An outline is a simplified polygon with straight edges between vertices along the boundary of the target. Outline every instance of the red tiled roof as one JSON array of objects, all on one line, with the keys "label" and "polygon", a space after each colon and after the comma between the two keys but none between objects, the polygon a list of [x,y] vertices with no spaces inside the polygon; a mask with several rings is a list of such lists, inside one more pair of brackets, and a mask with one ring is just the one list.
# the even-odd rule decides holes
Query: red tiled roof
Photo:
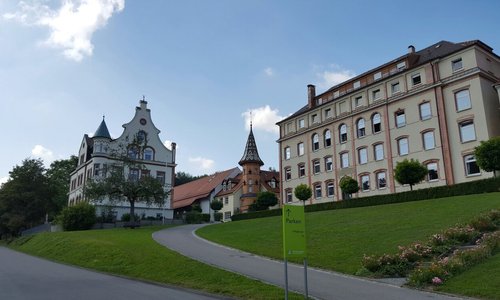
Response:
[{"label": "red tiled roof", "polygon": [[239,168],[235,168],[220,172],[201,178],[197,180],[174,187],[172,206],[174,209],[189,206],[194,202],[199,199],[208,197],[213,190],[236,169]]}]

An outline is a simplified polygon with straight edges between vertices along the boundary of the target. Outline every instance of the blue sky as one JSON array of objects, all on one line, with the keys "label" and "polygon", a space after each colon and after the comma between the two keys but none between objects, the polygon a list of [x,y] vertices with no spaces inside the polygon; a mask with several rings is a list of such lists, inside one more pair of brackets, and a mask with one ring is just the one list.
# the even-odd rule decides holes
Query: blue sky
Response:
[{"label": "blue sky", "polygon": [[301,108],[307,101],[307,84],[316,84],[318,92],[406,53],[408,45],[414,45],[417,51],[441,40],[456,42],[480,39],[500,53],[499,17],[500,1],[329,1],[261,0],[243,1],[215,0],[211,1],[119,0],[28,0],[22,1],[0,0],[0,124],[4,131],[0,157],[0,182],[5,181],[13,167],[29,157],[42,157],[47,164],[56,159],[66,158],[77,152],[83,134],[95,132],[104,114],[112,137],[121,135],[122,125],[132,119],[137,102],[145,95],[155,124],[161,131],[160,138],[164,141],[174,141],[178,144],[177,170],[197,175],[233,168],[242,156],[248,133],[248,112],[253,111],[254,132],[261,157],[268,167],[278,168],[277,121]]}]

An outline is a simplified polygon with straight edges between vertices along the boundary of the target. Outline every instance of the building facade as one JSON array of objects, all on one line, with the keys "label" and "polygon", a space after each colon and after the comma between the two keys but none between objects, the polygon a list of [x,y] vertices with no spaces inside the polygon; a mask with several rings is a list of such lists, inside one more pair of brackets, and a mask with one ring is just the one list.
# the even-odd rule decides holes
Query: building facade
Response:
[{"label": "building facade", "polygon": [[[104,118],[92,138],[85,134],[78,150],[79,161],[77,168],[71,174],[68,204],[70,206],[83,201],[89,201],[94,199],[85,199],[83,191],[85,185],[88,181],[102,178],[108,175],[110,169],[118,164],[118,156],[124,155],[142,165],[142,169],[126,169],[125,173],[129,180],[137,180],[143,176],[153,176],[163,183],[166,191],[171,189],[175,173],[175,167],[176,143],[171,143],[171,150],[165,147],[159,138],[160,130],[156,128],[151,118],[151,111],[147,107],[147,101],[141,99],[140,104],[136,109],[134,117],[131,121],[123,125],[123,133],[116,139],[111,138]],[[135,204],[135,213],[144,217],[156,217],[173,218],[173,211],[171,205],[172,192],[169,194],[163,207],[149,207],[139,202]],[[124,201],[112,204],[105,200],[99,203],[95,203],[98,214],[110,208],[119,220],[124,213],[129,213],[130,207],[128,201]]]},{"label": "building facade", "polygon": [[494,176],[478,168],[473,153],[480,142],[500,134],[500,100],[499,95],[500,59],[490,47],[480,41],[456,43],[442,41],[419,51],[412,46],[408,47],[408,53],[387,63],[333,87],[317,96],[314,85],[308,85],[308,103],[295,113],[277,124],[280,128],[279,146],[280,150],[281,190],[283,202],[294,202],[293,188],[302,183],[309,185],[314,193],[308,204],[343,200],[339,184],[342,177],[349,176],[359,181],[360,191],[352,197],[359,197],[398,192],[409,190],[409,185],[402,186],[395,181],[393,171],[397,163],[405,159],[417,159],[427,167],[429,173],[424,181],[414,188],[422,188],[466,182]]}]

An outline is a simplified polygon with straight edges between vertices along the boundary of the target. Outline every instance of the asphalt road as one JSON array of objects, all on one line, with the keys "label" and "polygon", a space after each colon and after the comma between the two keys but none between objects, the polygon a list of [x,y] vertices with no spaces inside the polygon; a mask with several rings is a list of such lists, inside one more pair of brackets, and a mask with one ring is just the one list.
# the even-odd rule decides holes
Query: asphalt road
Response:
[{"label": "asphalt road", "polygon": [[[194,231],[203,225],[184,225],[170,228],[153,233],[153,238],[159,243],[181,254],[208,264],[253,278],[285,288],[283,262],[269,259],[215,244],[196,236]],[[360,299],[381,300],[418,300],[425,299],[448,300],[461,298],[414,290],[358,278],[312,268],[308,268],[308,287],[309,295],[319,299],[356,300]],[[304,293],[304,271],[302,266],[288,263],[289,289],[297,292]]]},{"label": "asphalt road", "polygon": [[57,300],[61,299],[84,300],[107,300],[120,299],[125,300],[168,299],[197,300],[220,299],[192,291],[174,288],[121,278],[66,265],[56,263],[17,252],[4,247],[0,247],[0,299],[11,300]]}]

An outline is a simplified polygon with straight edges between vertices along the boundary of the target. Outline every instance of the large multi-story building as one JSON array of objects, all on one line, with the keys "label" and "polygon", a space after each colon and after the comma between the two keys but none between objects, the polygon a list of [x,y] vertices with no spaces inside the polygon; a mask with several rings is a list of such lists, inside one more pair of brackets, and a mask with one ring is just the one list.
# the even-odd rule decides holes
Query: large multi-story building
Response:
[{"label": "large multi-story building", "polygon": [[[159,138],[160,130],[156,128],[151,118],[151,111],[147,107],[147,102],[143,98],[135,111],[135,115],[131,121],[123,125],[124,130],[120,137],[112,140],[104,118],[92,138],[85,134],[78,150],[79,161],[77,167],[71,174],[68,206],[84,201],[93,200],[84,198],[83,189],[88,180],[93,180],[107,176],[109,170],[119,162],[120,155],[125,155],[129,158],[141,164],[141,169],[128,169],[124,171],[130,180],[137,180],[143,176],[154,176],[164,184],[165,191],[171,189],[175,174],[175,162],[176,146],[173,142],[170,149],[166,148]],[[147,217],[156,217],[173,218],[173,210],[171,206],[172,195],[170,193],[163,207],[148,206],[140,202],[135,203],[135,213]],[[130,210],[129,201],[114,203],[105,200],[101,202],[94,202],[99,215],[104,209],[111,209],[118,219]]]},{"label": "large multi-story building", "polygon": [[295,113],[278,123],[280,130],[279,146],[280,150],[281,189],[283,202],[294,202],[293,188],[302,182],[312,187],[313,193],[310,204],[343,199],[339,184],[342,177],[349,176],[357,180],[361,190],[353,197],[399,192],[409,190],[408,186],[402,186],[395,181],[393,171],[397,163],[405,159],[417,159],[427,167],[428,175],[423,183],[417,184],[416,189],[465,182],[493,176],[493,174],[479,169],[473,156],[474,149],[480,142],[500,134],[500,57],[487,45],[478,40],[459,43],[442,41],[416,52],[413,46],[408,47],[408,53],[389,62],[335,86],[317,96],[313,85],[308,85],[308,103]]}]

